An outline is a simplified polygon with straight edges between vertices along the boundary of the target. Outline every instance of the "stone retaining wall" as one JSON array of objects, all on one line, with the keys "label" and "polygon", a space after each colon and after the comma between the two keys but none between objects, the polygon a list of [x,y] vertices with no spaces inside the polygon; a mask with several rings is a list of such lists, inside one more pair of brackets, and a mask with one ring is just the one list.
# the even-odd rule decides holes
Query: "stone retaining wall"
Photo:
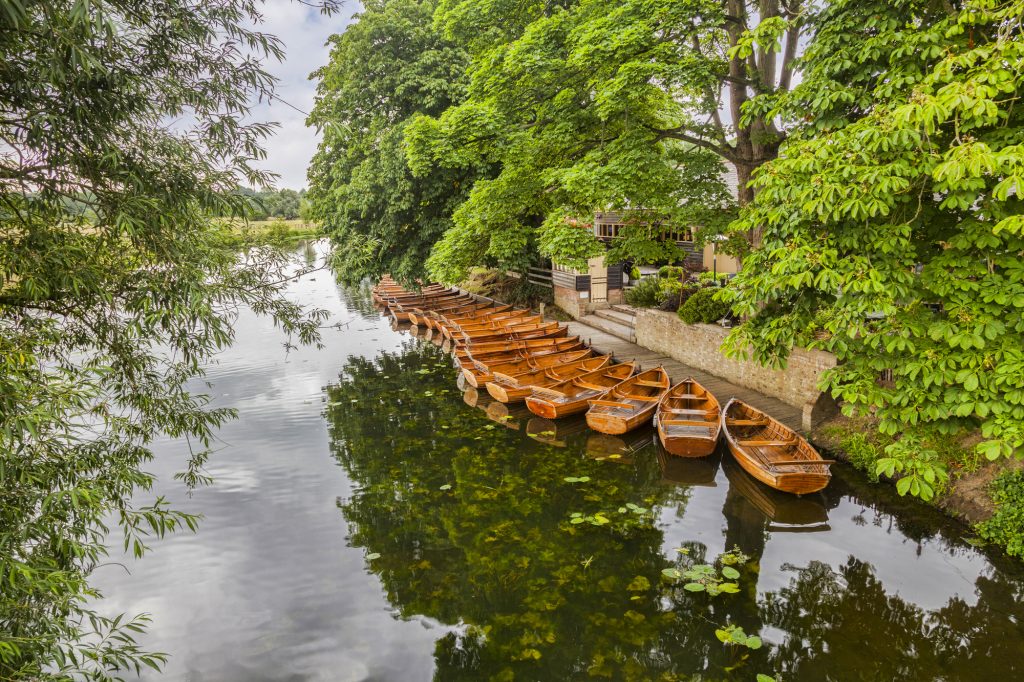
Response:
[{"label": "stone retaining wall", "polygon": [[675,313],[641,308],[636,317],[636,343],[686,364],[745,387],[773,396],[785,402],[804,409],[804,428],[808,428],[835,413],[835,405],[831,398],[818,390],[817,386],[821,373],[837,364],[835,356],[828,352],[798,348],[793,350],[786,369],[774,370],[754,362],[728,358],[719,349],[729,331],[718,326],[701,324],[689,325],[681,321]]}]

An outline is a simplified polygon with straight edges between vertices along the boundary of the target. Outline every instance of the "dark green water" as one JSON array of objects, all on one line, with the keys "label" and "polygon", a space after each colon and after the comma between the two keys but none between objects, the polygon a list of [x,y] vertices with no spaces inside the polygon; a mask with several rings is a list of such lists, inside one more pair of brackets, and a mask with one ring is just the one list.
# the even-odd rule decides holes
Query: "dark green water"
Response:
[{"label": "dark green water", "polygon": [[[243,315],[241,340],[208,374],[219,403],[238,407],[241,419],[223,429],[224,448],[213,460],[214,485],[186,498],[167,473],[161,489],[186,509],[207,516],[198,534],[165,540],[128,575],[109,566],[100,572],[109,610],[150,611],[156,621],[144,644],[173,655],[165,679],[216,680],[751,680],[760,672],[790,680],[1007,680],[1024,678],[1024,580],[1018,566],[968,545],[955,526],[840,466],[824,494],[798,499],[759,486],[720,455],[692,462],[664,457],[649,430],[621,439],[594,436],[579,420],[554,424],[459,391],[449,357],[431,343],[394,330],[369,305],[367,292],[342,292],[322,275],[296,285],[296,292],[353,322],[328,334],[326,350],[301,349],[285,356],[272,325]],[[693,593],[663,575],[664,570],[711,562],[734,546],[744,552],[735,594]],[[763,639],[757,650],[721,643],[714,632],[729,623]],[[174,470],[181,443],[161,443],[160,474]],[[572,523],[573,514],[607,518],[607,524]]]}]

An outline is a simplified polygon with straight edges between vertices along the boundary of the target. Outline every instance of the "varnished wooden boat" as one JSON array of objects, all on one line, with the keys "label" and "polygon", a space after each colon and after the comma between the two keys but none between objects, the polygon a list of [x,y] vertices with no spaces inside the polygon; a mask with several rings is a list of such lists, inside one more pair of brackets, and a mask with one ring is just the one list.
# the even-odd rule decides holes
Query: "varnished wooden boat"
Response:
[{"label": "varnished wooden boat", "polygon": [[637,364],[628,362],[606,367],[572,379],[548,386],[537,386],[532,388],[532,395],[526,399],[526,405],[533,414],[548,419],[557,419],[586,412],[589,407],[589,400],[602,397],[615,386],[632,376]]},{"label": "varnished wooden boat", "polygon": [[475,316],[468,318],[451,318],[443,317],[435,324],[442,332],[445,337],[450,339],[458,336],[464,324],[471,329],[483,325],[488,325],[493,329],[504,323],[509,324],[517,320],[523,319],[531,314],[529,310],[523,309],[512,309],[488,315]]},{"label": "varnished wooden boat", "polygon": [[452,341],[455,347],[477,343],[494,341],[524,339],[544,337],[565,337],[568,333],[568,327],[562,326],[556,321],[547,323],[534,323],[522,325],[515,325],[496,330],[491,334],[483,336],[461,337],[453,336]]},{"label": "varnished wooden boat", "polygon": [[403,307],[409,314],[409,321],[414,325],[426,327],[426,318],[431,311],[448,312],[450,311],[484,309],[491,305],[487,303],[479,303],[468,297],[464,296],[452,302],[438,306],[421,306]]},{"label": "varnished wooden boat", "polygon": [[691,377],[680,382],[669,390],[662,399],[658,406],[655,419],[659,438],[663,446],[671,454],[682,457],[705,457],[715,450],[721,427],[720,406],[714,395]]},{"label": "varnished wooden boat", "polygon": [[427,311],[425,321],[429,329],[435,329],[441,333],[442,327],[449,324],[449,320],[468,320],[488,317],[513,310],[511,305],[493,305],[493,307],[486,307],[478,309],[456,310],[441,313],[433,311]]},{"label": "varnished wooden boat", "polygon": [[521,340],[509,340],[485,343],[475,343],[471,346],[466,346],[456,349],[454,356],[458,359],[476,357],[481,357],[487,354],[517,352],[515,351],[528,352],[539,351],[554,346],[569,344],[579,340],[578,336],[571,337],[551,338],[552,337]]},{"label": "varnished wooden boat", "polygon": [[451,330],[453,336],[460,334],[464,337],[474,338],[487,335],[510,326],[515,326],[540,323],[544,320],[540,314],[534,314],[532,315],[519,315],[498,320],[488,319],[484,319],[473,324],[461,325],[456,329]]},{"label": "varnished wooden boat", "polygon": [[457,293],[457,290],[439,285],[433,285],[422,288],[420,292],[409,291],[404,289],[396,290],[388,290],[376,292],[372,292],[371,296],[376,304],[381,305],[386,305],[391,302],[417,299],[454,292]]},{"label": "varnished wooden boat", "polygon": [[603,398],[589,401],[590,406],[587,412],[587,424],[594,430],[602,433],[616,435],[628,432],[642,425],[650,422],[660,401],[670,388],[670,380],[667,373],[662,367],[644,371],[620,383],[607,393]]},{"label": "varnished wooden boat", "polygon": [[389,302],[387,306],[389,312],[395,320],[406,322],[410,320],[410,312],[415,306],[420,308],[445,305],[466,300],[464,296],[460,294],[445,295],[434,298],[418,299],[409,300],[404,303],[400,302]]},{"label": "varnished wooden boat", "polygon": [[737,399],[731,399],[722,414],[722,428],[730,451],[744,470],[758,480],[775,489],[796,494],[805,494],[819,491],[827,486],[831,477],[829,466],[835,461],[823,459],[815,449],[793,430],[753,407]]},{"label": "varnished wooden boat", "polygon": [[411,311],[414,315],[416,319],[415,324],[429,328],[433,328],[433,323],[434,315],[449,315],[447,314],[459,315],[468,314],[480,311],[488,312],[496,310],[495,304],[488,302],[479,302],[469,298],[467,302],[452,305],[439,308],[415,308]]},{"label": "varnished wooden boat", "polygon": [[557,343],[534,348],[516,349],[504,352],[492,352],[468,355],[456,358],[456,366],[460,368],[473,367],[476,361],[489,365],[516,361],[522,359],[556,353],[560,353],[584,349],[586,346],[577,336],[557,339],[546,339]]},{"label": "varnished wooden boat", "polygon": [[607,365],[611,359],[610,355],[587,358],[542,369],[538,369],[516,374],[509,374],[498,371],[492,371],[493,379],[486,384],[487,392],[498,401],[504,403],[518,403],[531,395],[533,386],[548,386],[599,369]]},{"label": "varnished wooden boat", "polygon": [[481,388],[488,382],[492,380],[494,371],[512,374],[541,369],[590,357],[592,352],[589,348],[563,353],[556,353],[540,355],[533,355],[514,361],[489,364],[474,360],[473,366],[462,370],[463,375],[470,386]]}]

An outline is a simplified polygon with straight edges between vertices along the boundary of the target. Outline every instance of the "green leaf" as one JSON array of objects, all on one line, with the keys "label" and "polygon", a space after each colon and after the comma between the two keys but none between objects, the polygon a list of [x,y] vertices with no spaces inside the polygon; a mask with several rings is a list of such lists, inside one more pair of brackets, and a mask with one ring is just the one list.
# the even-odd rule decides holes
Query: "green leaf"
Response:
[{"label": "green leaf", "polygon": [[731,579],[735,579],[739,578],[740,574],[736,569],[729,566],[724,566],[722,569],[722,575],[726,578]]},{"label": "green leaf", "polygon": [[368,560],[373,560],[377,559],[381,557],[381,553],[377,553],[373,552],[375,553],[369,553],[364,557]]},{"label": "green leaf", "polygon": [[685,583],[684,588],[685,590],[693,592],[705,592],[705,585],[695,582]]}]

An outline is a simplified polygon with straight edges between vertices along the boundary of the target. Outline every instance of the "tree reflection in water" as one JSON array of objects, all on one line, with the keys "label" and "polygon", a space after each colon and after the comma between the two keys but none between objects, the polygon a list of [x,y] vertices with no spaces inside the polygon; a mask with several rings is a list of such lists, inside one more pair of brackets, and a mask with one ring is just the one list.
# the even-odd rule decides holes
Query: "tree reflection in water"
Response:
[{"label": "tree reflection in water", "polygon": [[[337,384],[329,387],[328,415],[334,454],[357,487],[350,499],[339,501],[354,546],[366,548],[370,568],[380,577],[389,601],[404,619],[423,615],[457,628],[437,641],[435,678],[442,680],[564,680],[591,677],[628,680],[753,679],[756,672],[781,673],[786,680],[863,679],[986,679],[979,674],[1015,671],[1024,647],[1021,583],[1000,576],[978,580],[979,603],[971,607],[957,599],[930,613],[885,591],[869,566],[852,558],[837,570],[816,561],[793,570],[788,586],[776,592],[757,592],[759,561],[773,534],[790,530],[828,531],[827,508],[839,503],[837,496],[793,503],[743,484],[728,483],[722,522],[727,547],[738,546],[753,559],[741,569],[740,593],[715,597],[690,593],[664,579],[661,572],[678,560],[663,553],[664,534],[655,514],[619,513],[628,502],[650,510],[674,509],[676,519],[684,519],[693,488],[664,482],[690,477],[707,486],[708,465],[696,472],[668,471],[654,448],[630,444],[629,465],[587,456],[588,432],[570,429],[548,438],[509,428],[464,402],[449,358],[430,343],[410,340],[399,353],[383,353],[372,361],[354,357],[347,362]],[[768,626],[782,635],[755,651],[721,645],[713,631],[724,623],[736,623],[753,635]],[[607,514],[608,525],[570,524],[573,512]],[[690,542],[684,561],[715,560],[702,543]],[[565,477],[590,477],[585,482],[566,482]]]}]

